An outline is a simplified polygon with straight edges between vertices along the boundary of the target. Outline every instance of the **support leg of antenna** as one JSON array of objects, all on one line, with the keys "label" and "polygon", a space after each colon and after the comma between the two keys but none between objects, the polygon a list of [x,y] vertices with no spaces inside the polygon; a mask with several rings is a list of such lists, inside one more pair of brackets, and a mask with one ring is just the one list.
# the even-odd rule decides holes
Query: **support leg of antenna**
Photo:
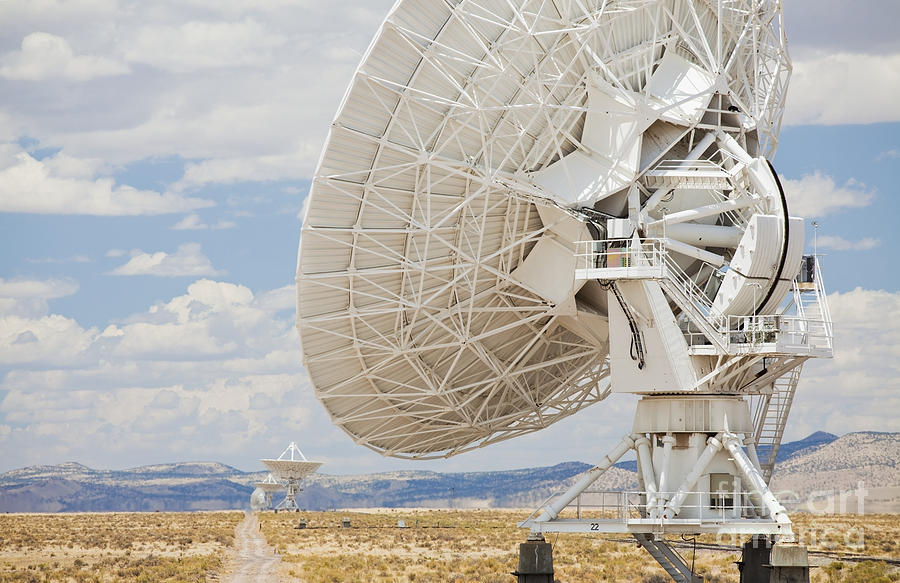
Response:
[{"label": "support leg of antenna", "polygon": [[541,515],[537,518],[536,522],[543,522],[555,519],[564,508],[601,476],[627,452],[635,447],[635,439],[639,438],[639,435],[626,435],[614,449],[602,462],[587,472],[564,494],[545,507]]},{"label": "support leg of antenna", "polygon": [[762,509],[767,510],[769,514],[783,529],[783,534],[778,535],[781,542],[794,542],[794,537],[792,529],[792,524],[785,509],[771,491],[760,473],[753,465],[751,460],[740,447],[740,440],[732,434],[728,434],[723,439],[725,447],[731,454],[737,468],[750,487],[751,500]]}]

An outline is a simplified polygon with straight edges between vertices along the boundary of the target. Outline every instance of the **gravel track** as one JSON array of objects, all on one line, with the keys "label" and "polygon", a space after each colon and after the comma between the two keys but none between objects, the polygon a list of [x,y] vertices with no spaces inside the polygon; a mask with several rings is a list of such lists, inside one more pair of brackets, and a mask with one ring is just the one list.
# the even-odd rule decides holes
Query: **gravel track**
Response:
[{"label": "gravel track", "polygon": [[284,581],[279,574],[280,558],[272,547],[267,544],[260,530],[258,519],[252,512],[247,512],[243,521],[236,527],[235,536],[235,550],[231,558],[229,573],[222,579],[226,583],[246,583],[269,582],[274,583]]}]

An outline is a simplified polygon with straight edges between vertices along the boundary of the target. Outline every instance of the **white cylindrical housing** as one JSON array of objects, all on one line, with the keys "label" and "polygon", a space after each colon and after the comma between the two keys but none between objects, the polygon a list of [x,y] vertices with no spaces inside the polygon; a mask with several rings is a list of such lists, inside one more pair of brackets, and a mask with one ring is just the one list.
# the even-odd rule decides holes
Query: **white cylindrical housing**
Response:
[{"label": "white cylindrical housing", "polygon": [[644,488],[647,494],[647,510],[650,517],[654,519],[657,515],[657,493],[656,480],[651,459],[650,448],[650,441],[646,437],[642,436],[635,441],[635,445],[637,449],[639,470],[643,478]]},{"label": "white cylindrical housing", "polygon": [[740,242],[744,232],[736,227],[703,224],[699,223],[677,223],[665,227],[665,237],[690,245],[713,247],[736,247]]},{"label": "white cylindrical housing", "polygon": [[671,493],[669,493],[670,483],[669,477],[672,449],[677,440],[668,432],[661,440],[663,445],[661,464],[659,464],[659,483],[658,490],[659,498],[666,503],[671,497]]}]

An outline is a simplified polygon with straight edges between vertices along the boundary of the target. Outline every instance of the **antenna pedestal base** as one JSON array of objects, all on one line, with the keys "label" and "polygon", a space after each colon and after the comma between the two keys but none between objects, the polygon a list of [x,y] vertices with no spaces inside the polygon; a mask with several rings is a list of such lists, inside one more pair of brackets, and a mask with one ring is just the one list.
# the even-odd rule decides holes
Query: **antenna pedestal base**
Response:
[{"label": "antenna pedestal base", "polygon": [[743,545],[742,560],[737,563],[740,573],[740,583],[810,583],[807,547],[794,544],[773,544],[771,538],[761,537],[754,537]]},{"label": "antenna pedestal base", "polygon": [[[568,490],[555,494],[519,525],[536,533],[561,532],[584,532],[653,535],[656,539],[665,535],[698,534],[776,535],[782,543],[794,541],[790,519],[761,474],[753,439],[748,404],[742,397],[722,395],[660,395],[644,398],[639,402],[632,433],[626,436],[597,466],[582,474]],[[608,491],[590,488],[602,475],[629,451],[636,451],[639,489],[632,491]]]},{"label": "antenna pedestal base", "polygon": [[299,480],[288,480],[286,486],[286,492],[284,500],[276,507],[276,511],[278,510],[299,512],[300,509],[296,501],[296,497],[302,490],[299,485]]},{"label": "antenna pedestal base", "polygon": [[536,532],[528,536],[528,541],[519,545],[519,560],[517,572],[511,573],[517,577],[517,583],[554,583],[554,573],[552,551],[552,545],[546,542],[543,536]]}]

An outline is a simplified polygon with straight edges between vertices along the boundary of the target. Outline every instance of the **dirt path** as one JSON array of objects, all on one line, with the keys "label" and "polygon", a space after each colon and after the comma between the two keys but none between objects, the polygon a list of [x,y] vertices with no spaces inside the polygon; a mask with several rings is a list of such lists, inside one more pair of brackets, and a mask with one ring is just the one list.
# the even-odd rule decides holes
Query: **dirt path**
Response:
[{"label": "dirt path", "polygon": [[253,513],[247,512],[245,518],[236,528],[235,551],[231,559],[229,573],[222,579],[226,583],[239,583],[276,582],[281,581],[278,568],[280,564],[280,556],[274,553],[274,549],[267,544],[259,528],[259,522]]}]

